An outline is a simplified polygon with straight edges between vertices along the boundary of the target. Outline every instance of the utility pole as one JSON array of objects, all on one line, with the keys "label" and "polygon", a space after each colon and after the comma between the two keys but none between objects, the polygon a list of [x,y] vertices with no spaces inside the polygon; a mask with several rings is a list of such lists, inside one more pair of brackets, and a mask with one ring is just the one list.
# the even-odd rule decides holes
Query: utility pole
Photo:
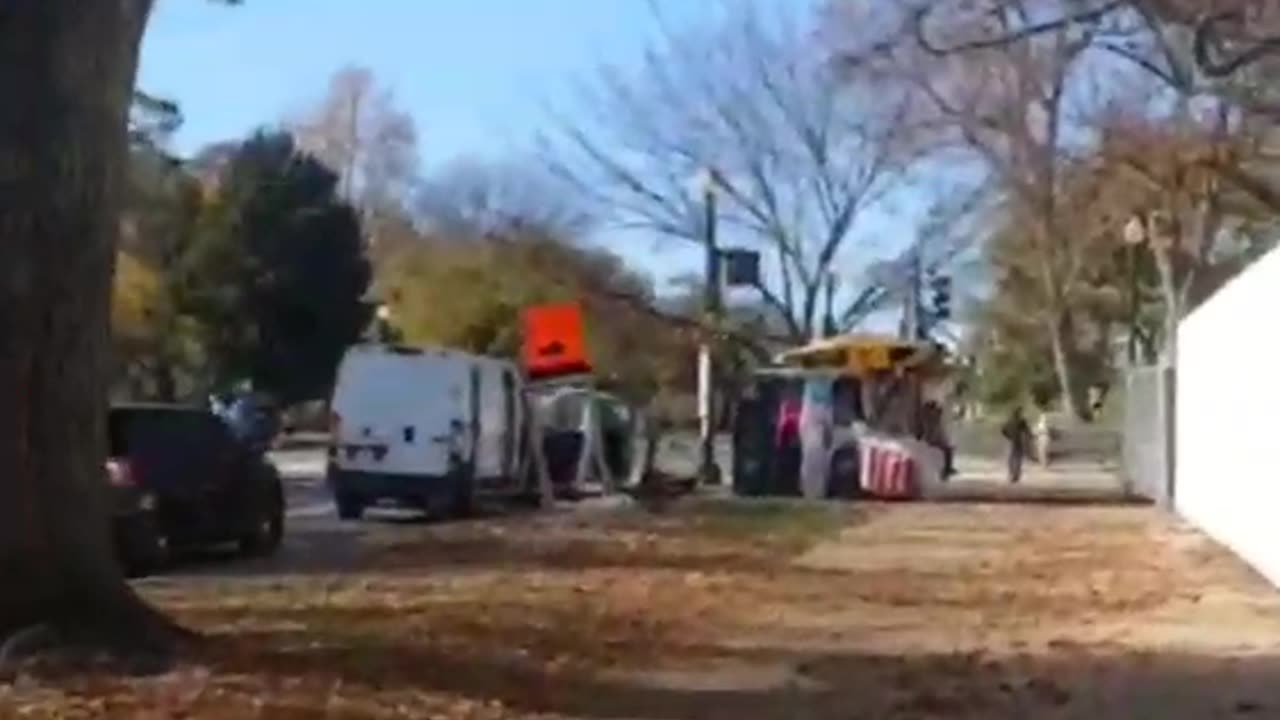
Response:
[{"label": "utility pole", "polygon": [[1123,227],[1122,238],[1126,246],[1126,260],[1129,296],[1127,309],[1129,329],[1127,347],[1128,363],[1131,368],[1136,365],[1137,355],[1138,295],[1138,284],[1137,249],[1148,241],[1149,235],[1146,219],[1136,215]]},{"label": "utility pole", "polygon": [[912,290],[913,304],[913,320],[914,330],[911,340],[917,340],[922,339],[926,333],[924,318],[923,293],[924,274],[922,253],[918,243],[913,256]]},{"label": "utility pole", "polygon": [[714,392],[714,334],[719,328],[721,305],[721,289],[720,254],[716,244],[717,201],[714,171],[708,171],[703,180],[702,188],[704,208],[703,227],[705,250],[704,322],[706,326],[698,357],[698,403],[701,449],[700,478],[703,483],[715,485],[720,483],[720,471],[715,459]]}]

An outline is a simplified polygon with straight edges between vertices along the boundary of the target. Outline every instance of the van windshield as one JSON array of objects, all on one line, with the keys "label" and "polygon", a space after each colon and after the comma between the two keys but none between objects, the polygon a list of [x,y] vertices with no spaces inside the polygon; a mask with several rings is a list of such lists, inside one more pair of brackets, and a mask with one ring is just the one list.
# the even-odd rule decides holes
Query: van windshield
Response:
[{"label": "van windshield", "polygon": [[334,396],[333,409],[345,425],[352,423],[374,425],[424,419],[424,411],[438,411],[450,403],[455,365],[448,360],[436,357],[363,354],[351,357],[343,365]]}]

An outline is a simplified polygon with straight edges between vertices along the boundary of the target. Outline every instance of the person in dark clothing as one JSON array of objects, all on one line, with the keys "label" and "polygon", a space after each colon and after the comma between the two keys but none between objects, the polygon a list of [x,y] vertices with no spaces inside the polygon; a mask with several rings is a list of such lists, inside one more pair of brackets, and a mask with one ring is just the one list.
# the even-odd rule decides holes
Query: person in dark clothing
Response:
[{"label": "person in dark clothing", "polygon": [[237,439],[257,451],[265,452],[271,447],[279,431],[279,417],[273,405],[266,398],[250,393],[242,393],[227,406],[224,419]]},{"label": "person in dark clothing", "polygon": [[1008,469],[1010,484],[1018,484],[1021,478],[1023,461],[1032,438],[1030,427],[1026,420],[1021,407],[1016,407],[1002,429],[1002,434],[1009,443]]},{"label": "person in dark clothing", "polygon": [[924,432],[922,439],[940,451],[943,456],[942,478],[944,481],[954,475],[953,460],[953,452],[946,429],[945,412],[940,403],[935,400],[929,400],[922,407],[922,419]]}]

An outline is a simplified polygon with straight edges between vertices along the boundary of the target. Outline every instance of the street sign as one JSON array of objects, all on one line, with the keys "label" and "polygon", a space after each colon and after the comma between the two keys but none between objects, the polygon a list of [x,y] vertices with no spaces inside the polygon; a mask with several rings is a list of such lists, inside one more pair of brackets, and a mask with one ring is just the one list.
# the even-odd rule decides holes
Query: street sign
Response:
[{"label": "street sign", "polygon": [[760,285],[760,255],[757,251],[742,249],[729,249],[722,252],[724,271],[724,283],[730,287],[754,287]]},{"label": "street sign", "polygon": [[592,368],[587,352],[583,318],[581,306],[576,302],[532,306],[524,310],[522,360],[529,378],[541,379],[591,373]]}]

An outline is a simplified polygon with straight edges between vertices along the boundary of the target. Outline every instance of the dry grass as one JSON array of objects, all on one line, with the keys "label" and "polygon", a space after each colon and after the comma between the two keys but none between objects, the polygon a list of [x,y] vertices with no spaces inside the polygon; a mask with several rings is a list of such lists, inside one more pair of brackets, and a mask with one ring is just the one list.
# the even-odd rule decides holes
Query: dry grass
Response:
[{"label": "dry grass", "polygon": [[1273,666],[1258,655],[1280,637],[1279,606],[1254,578],[1206,542],[1149,510],[945,505],[829,507],[771,503],[688,502],[658,516],[633,511],[516,518],[399,531],[389,541],[370,545],[356,574],[192,579],[146,583],[143,591],[184,622],[213,636],[208,648],[172,675],[142,681],[83,675],[0,687],[0,715],[40,718],[340,718],[650,718],[1207,717],[1280,712]]}]

